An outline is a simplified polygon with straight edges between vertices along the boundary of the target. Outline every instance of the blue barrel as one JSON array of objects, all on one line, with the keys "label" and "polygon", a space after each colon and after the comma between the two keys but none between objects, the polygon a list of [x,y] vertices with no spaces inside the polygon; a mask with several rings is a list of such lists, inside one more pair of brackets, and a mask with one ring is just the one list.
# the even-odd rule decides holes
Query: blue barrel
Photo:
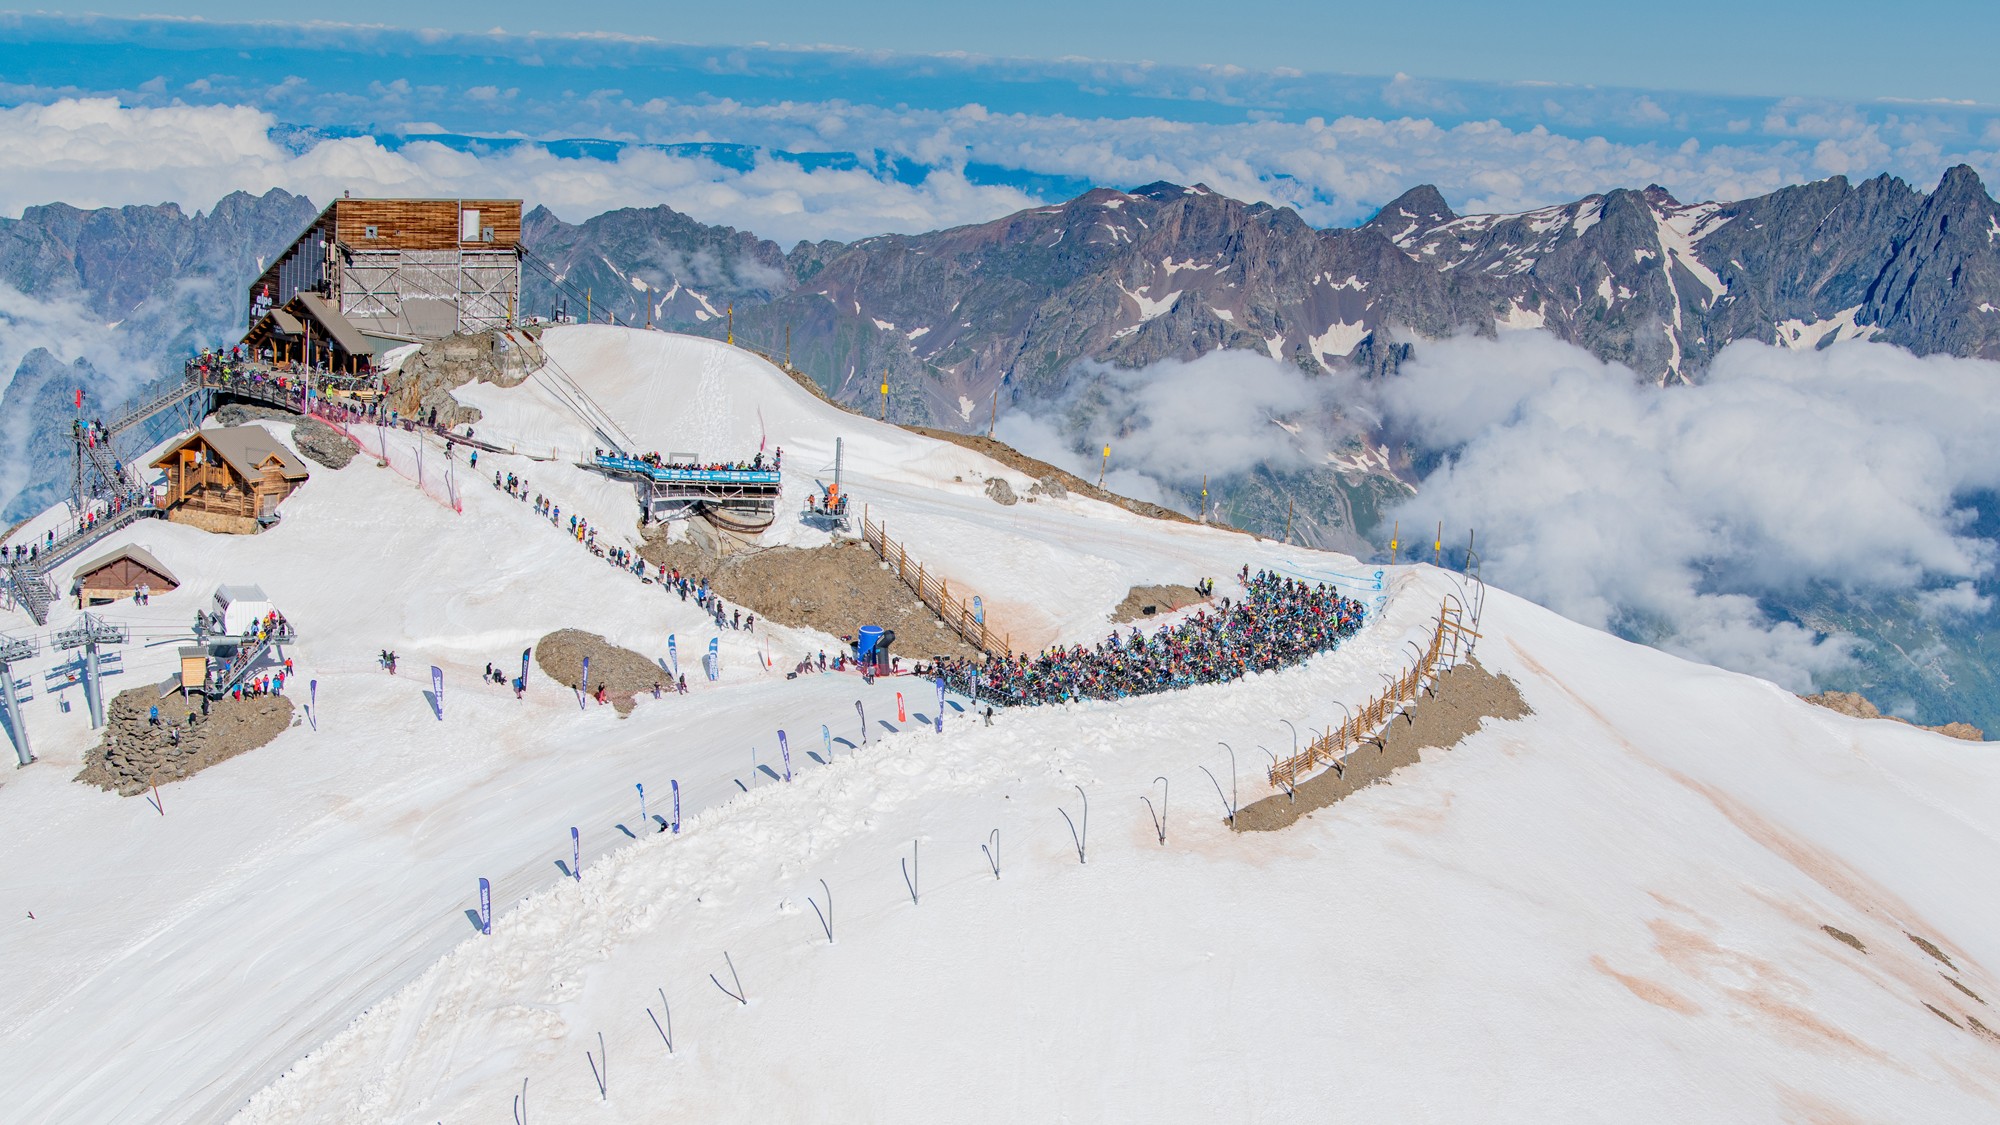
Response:
[{"label": "blue barrel", "polygon": [[880,626],[870,625],[860,627],[857,634],[856,649],[858,658],[866,661],[875,657],[877,647],[881,644],[884,631]]}]

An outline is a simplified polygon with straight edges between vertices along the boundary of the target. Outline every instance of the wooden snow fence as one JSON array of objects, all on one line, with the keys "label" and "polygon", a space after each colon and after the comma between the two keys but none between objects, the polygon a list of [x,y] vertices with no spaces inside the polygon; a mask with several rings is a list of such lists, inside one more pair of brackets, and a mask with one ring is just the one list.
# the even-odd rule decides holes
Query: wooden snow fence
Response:
[{"label": "wooden snow fence", "polygon": [[884,524],[872,521],[865,508],[862,523],[863,540],[951,629],[980,651],[995,656],[1011,656],[1011,636],[991,629],[971,607],[969,592],[963,600],[949,589],[948,581],[926,571],[923,562],[910,559],[901,544],[887,538]]},{"label": "wooden snow fence", "polygon": [[1279,761],[1267,771],[1272,787],[1289,790],[1318,769],[1341,762],[1351,749],[1378,738],[1380,731],[1433,686],[1442,673],[1470,654],[1470,644],[1480,636],[1464,623],[1462,610],[1448,598],[1441,606],[1432,638],[1420,661],[1404,671],[1339,725],[1310,742],[1299,754]]}]

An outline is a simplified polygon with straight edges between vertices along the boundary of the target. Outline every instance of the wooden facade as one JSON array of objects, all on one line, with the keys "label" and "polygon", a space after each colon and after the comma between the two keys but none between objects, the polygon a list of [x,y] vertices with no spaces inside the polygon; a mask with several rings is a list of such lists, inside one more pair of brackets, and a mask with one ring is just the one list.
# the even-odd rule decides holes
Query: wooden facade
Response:
[{"label": "wooden facade", "polygon": [[509,248],[518,246],[521,236],[521,200],[497,200],[349,199],[336,200],[328,210],[334,242],[364,249],[424,250]]},{"label": "wooden facade", "polygon": [[73,592],[82,606],[94,606],[132,597],[142,587],[153,593],[164,593],[177,589],[178,581],[167,568],[148,552],[135,546],[127,546],[80,566],[75,574]]},{"label": "wooden facade", "polygon": [[240,534],[254,533],[275,519],[279,505],[309,475],[303,463],[257,427],[245,426],[227,429],[204,430],[188,436],[152,464],[165,472],[168,490],[162,502],[170,521],[185,523],[211,531]]},{"label": "wooden facade", "polygon": [[285,310],[302,293],[320,296],[360,332],[385,340],[426,340],[505,326],[513,319],[519,298],[521,254],[521,201],[486,199],[342,199],[334,201],[250,286],[247,328],[253,329],[273,310]]}]

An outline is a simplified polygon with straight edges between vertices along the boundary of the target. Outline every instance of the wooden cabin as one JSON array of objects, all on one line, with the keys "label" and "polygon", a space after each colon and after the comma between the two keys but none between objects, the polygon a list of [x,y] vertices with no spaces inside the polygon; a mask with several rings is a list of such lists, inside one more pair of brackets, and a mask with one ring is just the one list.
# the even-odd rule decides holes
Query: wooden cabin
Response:
[{"label": "wooden cabin", "polygon": [[304,464],[259,426],[205,429],[187,436],[151,464],[166,474],[167,490],[162,503],[168,519],[218,533],[253,534],[277,520],[279,504],[310,476]]},{"label": "wooden cabin", "polygon": [[269,307],[254,321],[242,342],[251,359],[275,364],[302,363],[315,370],[358,375],[371,371],[375,355],[389,346],[386,342],[368,337],[343,316],[326,298],[313,293],[299,293],[281,307]]},{"label": "wooden cabin", "polygon": [[170,570],[148,551],[135,545],[126,545],[81,565],[75,570],[71,591],[82,607],[95,606],[133,597],[142,586],[151,594],[170,592],[178,587],[178,581]]}]

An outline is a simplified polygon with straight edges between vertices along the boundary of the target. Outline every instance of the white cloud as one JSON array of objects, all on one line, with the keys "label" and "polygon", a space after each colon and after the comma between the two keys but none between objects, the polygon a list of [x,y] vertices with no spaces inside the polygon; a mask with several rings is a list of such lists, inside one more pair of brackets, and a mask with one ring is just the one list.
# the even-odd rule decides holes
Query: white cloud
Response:
[{"label": "white cloud", "polygon": [[1142,368],[1118,368],[1086,363],[1070,401],[1004,415],[996,434],[1023,451],[1094,479],[1104,446],[1110,445],[1113,477],[1126,495],[1185,509],[1203,477],[1218,481],[1263,467],[1287,470],[1303,468],[1324,456],[1347,427],[1336,416],[1335,403],[1352,378],[1315,376],[1252,351],[1214,351],[1190,361],[1168,360]]},{"label": "white cloud", "polygon": [[1766,603],[1828,585],[1858,593],[1905,593],[1927,617],[1977,615],[1993,608],[1976,584],[1994,577],[2000,546],[1976,533],[1961,498],[2000,485],[2000,363],[1914,355],[1889,345],[1852,342],[1806,353],[1741,342],[1722,351],[1703,384],[1661,388],[1539,330],[1422,343],[1398,376],[1381,380],[1315,376],[1253,352],[1226,352],[1134,370],[1096,369],[1067,402],[1003,416],[997,433],[1025,451],[1094,479],[1102,443],[1112,445],[1112,484],[1124,493],[1186,510],[1204,471],[1216,486],[1259,469],[1291,470],[1317,461],[1361,425],[1444,458],[1421,481],[1417,495],[1384,517],[1414,528],[1443,522],[1450,540],[1476,529],[1488,579],[1582,622],[1802,690],[1849,665],[1854,642],[1770,618]]},{"label": "white cloud", "polygon": [[[10,285],[0,284],[0,389],[13,390],[12,382],[23,358],[34,349],[43,347],[66,366],[82,358],[97,373],[87,390],[86,410],[99,413],[122,401],[157,373],[152,366],[158,358],[140,353],[127,335],[113,329],[75,300],[30,297]],[[0,421],[0,507],[31,483],[27,445],[35,417],[24,403],[10,402]]]},{"label": "white cloud", "polygon": [[1794,352],[1742,342],[1722,351],[1704,384],[1662,390],[1538,331],[1426,344],[1400,376],[1378,385],[1386,423],[1431,447],[1456,450],[1399,512],[1407,523],[1478,529],[1489,578],[1584,623],[1633,633],[1667,648],[1802,688],[1845,660],[1845,643],[1817,644],[1803,629],[1767,620],[1758,600],[1824,582],[1850,589],[1920,592],[1931,612],[1979,612],[1985,604],[1969,583],[1993,572],[1996,545],[1973,534],[1959,498],[2000,484],[2000,450],[1987,438],[2000,423],[2000,365],[1974,360],[1919,358],[1889,345],[1850,343],[1815,352]]},{"label": "white cloud", "polygon": [[203,208],[233,189],[261,192],[275,186],[324,200],[342,193],[433,195],[520,195],[576,220],[613,208],[667,203],[705,221],[733,224],[773,238],[853,238],[885,231],[919,231],[993,217],[1035,202],[1014,189],[974,185],[953,169],[939,169],[914,186],[884,179],[864,170],[806,169],[771,159],[740,172],[713,163],[642,148],[626,149],[616,160],[562,159],[533,144],[477,156],[424,141],[389,150],[369,137],[330,139],[295,153],[272,139],[275,118],[250,106],[127,108],[110,99],[64,99],[52,103],[0,109],[0,162],[10,173],[0,184],[0,213],[18,214],[25,206],[57,200],[84,207],[168,200]]}]

